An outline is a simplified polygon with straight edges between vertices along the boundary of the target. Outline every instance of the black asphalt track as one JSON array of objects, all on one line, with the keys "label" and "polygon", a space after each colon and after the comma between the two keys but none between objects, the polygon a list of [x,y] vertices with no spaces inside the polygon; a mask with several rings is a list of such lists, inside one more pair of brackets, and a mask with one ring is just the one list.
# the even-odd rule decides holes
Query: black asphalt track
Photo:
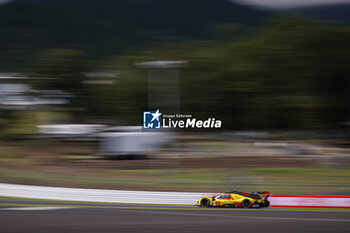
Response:
[{"label": "black asphalt track", "polygon": [[278,208],[256,209],[210,208],[198,208],[190,206],[141,205],[121,204],[108,204],[31,200],[24,200],[0,198],[0,233],[24,232],[33,233],[50,233],[63,232],[67,233],[92,232],[206,232],[257,232],[262,233],[281,232],[285,233],[290,232],[296,233],[301,232],[311,233],[316,232],[327,232],[331,233],[342,232],[350,232],[350,209],[284,209]]}]

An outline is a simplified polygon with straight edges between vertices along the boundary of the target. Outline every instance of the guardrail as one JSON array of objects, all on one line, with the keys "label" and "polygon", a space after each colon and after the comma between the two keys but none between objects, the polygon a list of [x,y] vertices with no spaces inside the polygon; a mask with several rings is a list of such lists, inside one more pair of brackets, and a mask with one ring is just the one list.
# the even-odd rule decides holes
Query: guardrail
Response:
[{"label": "guardrail", "polygon": [[[0,183],[0,196],[5,196],[22,198],[45,199],[57,200],[74,201],[99,202],[118,203],[160,204],[194,205],[203,196],[213,195],[214,194],[203,193],[181,192],[166,192],[144,191],[127,191],[115,190],[93,189],[67,188],[42,186],[22,185]],[[350,208],[350,196],[317,196],[295,195],[271,195],[269,199],[272,207],[293,207],[316,208]]]},{"label": "guardrail", "polygon": [[306,208],[350,208],[350,196],[330,196],[310,195],[272,195],[269,199],[272,207],[292,207],[299,208],[297,207]]},{"label": "guardrail", "polygon": [[93,189],[65,188],[58,187],[38,186],[26,185],[8,184],[0,183],[0,196],[6,196],[24,198],[47,199],[56,200],[77,201],[98,202],[121,203],[133,203],[156,204],[194,204],[204,195],[208,195],[201,193],[179,192],[166,192],[144,191],[125,191],[115,190]]}]

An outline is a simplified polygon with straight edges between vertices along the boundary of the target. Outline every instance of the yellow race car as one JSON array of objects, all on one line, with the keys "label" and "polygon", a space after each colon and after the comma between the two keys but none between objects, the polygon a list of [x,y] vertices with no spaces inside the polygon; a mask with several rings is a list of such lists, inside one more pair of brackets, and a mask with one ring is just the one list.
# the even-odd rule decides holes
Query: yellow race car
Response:
[{"label": "yellow race car", "polygon": [[204,197],[199,200],[197,204],[201,207],[233,207],[250,208],[254,207],[258,208],[265,207],[269,207],[270,203],[269,204],[268,197],[270,196],[270,192],[258,192],[248,193],[237,191],[231,191],[233,192],[228,192],[215,195],[211,197]]}]

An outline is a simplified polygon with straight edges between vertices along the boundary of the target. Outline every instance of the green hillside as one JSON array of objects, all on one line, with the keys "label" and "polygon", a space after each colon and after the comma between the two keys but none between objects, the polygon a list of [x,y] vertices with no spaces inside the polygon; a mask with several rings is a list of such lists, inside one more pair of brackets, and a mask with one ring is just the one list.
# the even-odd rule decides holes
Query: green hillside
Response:
[{"label": "green hillside", "polygon": [[286,10],[286,12],[298,13],[306,16],[311,17],[318,19],[328,20],[335,21],[348,25],[350,22],[350,5],[349,3],[339,4],[333,3],[335,4],[326,4],[318,6],[306,7],[301,7],[293,9]]},{"label": "green hillside", "polygon": [[38,51],[49,48],[64,48],[85,50],[91,57],[99,58],[113,55],[133,49],[153,47],[165,42],[176,41],[186,39],[201,39],[210,37],[210,32],[214,25],[232,23],[247,26],[256,26],[267,13],[239,5],[233,4],[225,0],[101,0],[97,1],[89,0],[18,0],[0,7],[0,51],[2,55],[0,59],[0,69],[4,70],[13,68],[33,57]]}]

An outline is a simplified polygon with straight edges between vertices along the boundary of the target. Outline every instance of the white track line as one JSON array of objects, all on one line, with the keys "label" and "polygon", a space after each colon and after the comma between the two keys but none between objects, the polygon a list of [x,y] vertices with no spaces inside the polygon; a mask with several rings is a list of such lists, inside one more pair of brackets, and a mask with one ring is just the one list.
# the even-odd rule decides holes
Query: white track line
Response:
[{"label": "white track line", "polygon": [[0,210],[14,210],[29,211],[46,210],[54,210],[67,209],[71,209],[76,207],[51,207],[47,206],[49,207],[15,207],[5,208],[1,208]]}]

